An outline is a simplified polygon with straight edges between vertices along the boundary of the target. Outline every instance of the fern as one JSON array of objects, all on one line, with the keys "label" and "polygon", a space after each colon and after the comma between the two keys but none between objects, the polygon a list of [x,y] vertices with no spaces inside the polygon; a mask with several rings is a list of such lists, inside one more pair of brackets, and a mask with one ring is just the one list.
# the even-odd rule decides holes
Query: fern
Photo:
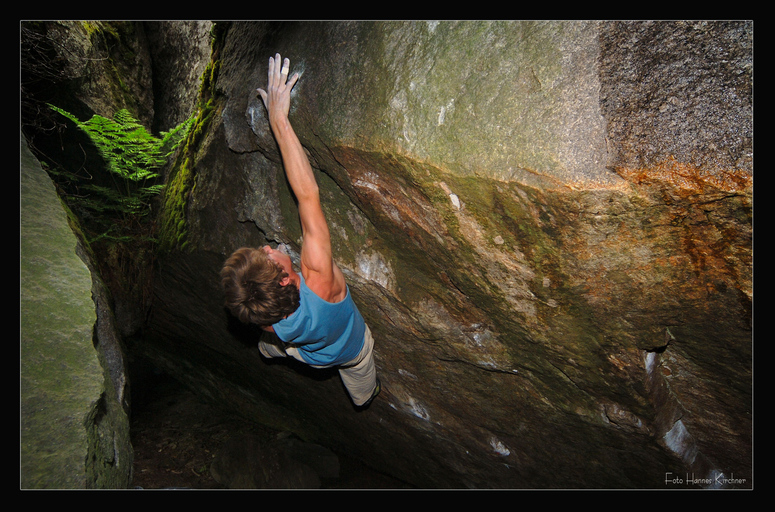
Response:
[{"label": "fern", "polygon": [[115,188],[86,183],[79,186],[80,190],[89,194],[72,198],[82,207],[97,215],[122,216],[127,220],[144,216],[149,212],[149,205],[152,198],[163,190],[165,185],[154,183],[159,176],[158,172],[185,137],[192,123],[193,117],[182,123],[169,132],[162,132],[162,137],[158,138],[149,133],[126,109],[118,111],[112,120],[96,115],[87,121],[81,121],[74,115],[53,105],[48,106],[72,122],[87,134],[105,163],[105,167],[114,178]]}]

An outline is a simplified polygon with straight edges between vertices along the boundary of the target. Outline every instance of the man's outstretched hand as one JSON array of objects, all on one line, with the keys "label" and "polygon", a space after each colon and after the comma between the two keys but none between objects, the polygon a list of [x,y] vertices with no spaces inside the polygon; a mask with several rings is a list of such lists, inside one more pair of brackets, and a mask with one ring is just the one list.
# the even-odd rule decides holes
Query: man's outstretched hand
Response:
[{"label": "man's outstretched hand", "polygon": [[257,91],[263,101],[268,113],[270,123],[280,120],[288,116],[290,104],[290,93],[292,89],[299,77],[299,73],[294,73],[290,79],[288,78],[290,63],[289,59],[285,58],[283,62],[279,53],[274,56],[269,58],[268,77],[268,81],[266,89],[259,88]]}]

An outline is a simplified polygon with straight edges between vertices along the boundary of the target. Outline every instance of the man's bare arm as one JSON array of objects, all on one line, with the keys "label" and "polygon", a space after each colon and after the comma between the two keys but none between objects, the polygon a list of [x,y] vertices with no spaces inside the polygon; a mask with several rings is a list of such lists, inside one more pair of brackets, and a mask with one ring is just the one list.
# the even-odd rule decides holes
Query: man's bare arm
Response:
[{"label": "man's bare arm", "polygon": [[302,258],[302,267],[317,273],[325,280],[334,278],[334,270],[329,229],[321,205],[318,185],[307,156],[288,118],[290,103],[290,92],[300,76],[296,73],[289,79],[289,60],[286,58],[281,67],[281,58],[278,53],[274,58],[270,58],[267,89],[257,89],[268,111],[270,125],[280,150],[286,175],[298,202],[303,235]]}]

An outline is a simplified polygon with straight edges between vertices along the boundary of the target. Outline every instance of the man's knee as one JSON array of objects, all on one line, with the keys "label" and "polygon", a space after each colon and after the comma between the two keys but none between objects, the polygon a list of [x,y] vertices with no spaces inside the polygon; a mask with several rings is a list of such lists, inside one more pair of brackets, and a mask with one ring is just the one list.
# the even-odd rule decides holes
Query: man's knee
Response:
[{"label": "man's knee", "polygon": [[274,344],[268,343],[264,341],[260,341],[258,346],[260,354],[267,358],[283,357],[287,357],[286,351]]}]

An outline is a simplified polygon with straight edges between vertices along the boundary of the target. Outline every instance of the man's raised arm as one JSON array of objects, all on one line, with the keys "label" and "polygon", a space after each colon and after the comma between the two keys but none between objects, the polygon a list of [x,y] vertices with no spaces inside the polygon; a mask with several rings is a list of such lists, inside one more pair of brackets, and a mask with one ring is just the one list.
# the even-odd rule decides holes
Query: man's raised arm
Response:
[{"label": "man's raised arm", "polygon": [[269,59],[268,82],[266,90],[257,89],[268,111],[269,123],[279,147],[286,175],[299,204],[299,212],[303,235],[302,258],[302,265],[326,278],[330,279],[333,272],[333,262],[331,248],[330,233],[321,207],[318,186],[307,156],[289,121],[290,93],[299,77],[297,72],[289,79],[289,59],[283,60],[281,68],[281,58],[279,54]]}]

